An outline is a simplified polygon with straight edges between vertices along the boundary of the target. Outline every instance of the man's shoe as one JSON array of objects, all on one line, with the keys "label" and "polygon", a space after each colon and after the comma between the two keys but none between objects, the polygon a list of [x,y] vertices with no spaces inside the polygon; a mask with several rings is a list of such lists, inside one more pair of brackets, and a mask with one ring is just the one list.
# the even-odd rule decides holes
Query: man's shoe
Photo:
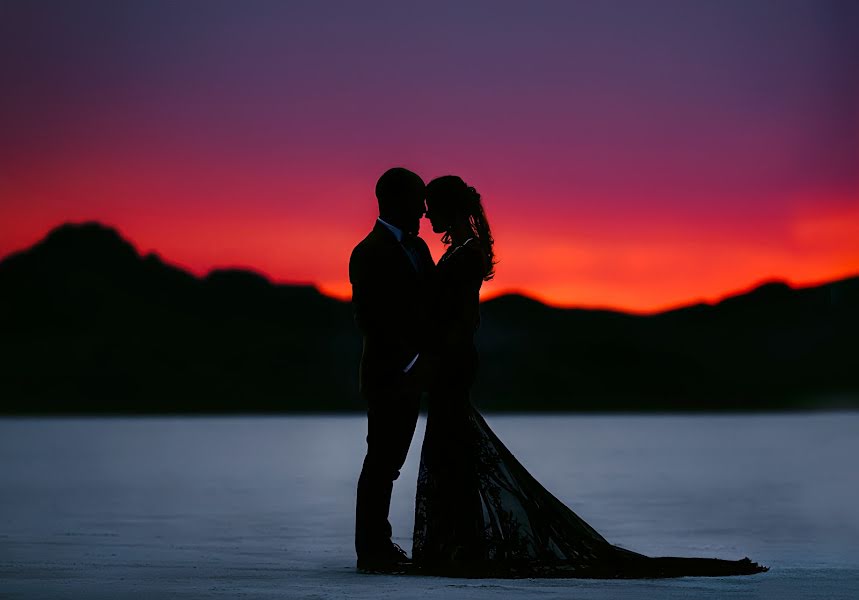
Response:
[{"label": "man's shoe", "polygon": [[412,566],[412,562],[408,557],[405,551],[397,544],[391,543],[389,547],[379,552],[359,556],[357,563],[357,568],[359,572],[366,573],[403,574],[408,572]]}]

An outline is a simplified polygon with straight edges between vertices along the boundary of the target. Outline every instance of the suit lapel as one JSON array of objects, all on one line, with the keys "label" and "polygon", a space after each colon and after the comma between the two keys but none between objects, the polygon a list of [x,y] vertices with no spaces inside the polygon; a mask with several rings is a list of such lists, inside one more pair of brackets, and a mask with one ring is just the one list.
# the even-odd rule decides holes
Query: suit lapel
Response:
[{"label": "suit lapel", "polygon": [[414,265],[408,256],[406,250],[403,246],[396,238],[393,232],[377,221],[372,231],[379,242],[390,247],[392,254],[398,257],[396,262],[401,263],[403,270],[407,270],[414,274],[418,273]]}]

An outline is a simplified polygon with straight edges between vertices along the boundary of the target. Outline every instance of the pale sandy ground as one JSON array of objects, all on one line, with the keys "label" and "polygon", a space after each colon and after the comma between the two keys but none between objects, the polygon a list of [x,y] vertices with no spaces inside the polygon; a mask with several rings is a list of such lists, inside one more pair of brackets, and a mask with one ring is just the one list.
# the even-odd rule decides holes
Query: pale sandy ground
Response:
[{"label": "pale sandy ground", "polygon": [[[4,420],[0,422],[0,592],[2,598],[452,598],[639,599],[806,598],[859,599],[859,501],[853,458],[859,451],[859,415],[823,415],[802,419],[793,416],[696,418],[654,417],[536,417],[520,420],[492,416],[489,422],[539,479],[613,541],[646,553],[735,558],[747,555],[772,567],[770,573],[744,578],[631,581],[529,580],[479,580],[361,575],[355,572],[351,541],[353,489],[361,457],[362,420],[350,418],[74,420]],[[418,447],[416,443],[395,495],[391,516],[400,544],[408,548]]]}]

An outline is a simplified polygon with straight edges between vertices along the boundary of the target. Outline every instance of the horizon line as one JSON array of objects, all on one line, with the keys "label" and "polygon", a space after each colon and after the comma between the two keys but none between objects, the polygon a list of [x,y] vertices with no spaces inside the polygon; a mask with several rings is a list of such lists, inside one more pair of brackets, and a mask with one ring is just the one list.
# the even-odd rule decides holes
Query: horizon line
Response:
[{"label": "horizon line", "polygon": [[[767,284],[783,284],[793,290],[812,288],[857,277],[859,277],[859,271],[854,271],[848,274],[829,279],[819,279],[804,281],[799,281],[773,276],[763,276],[747,284],[711,297],[701,296],[673,303],[668,303],[653,309],[635,309],[600,303],[588,304],[571,304],[553,301],[536,291],[514,286],[502,288],[484,293],[481,289],[480,303],[491,301],[506,296],[518,296],[554,309],[614,312],[636,316],[652,316],[700,305],[714,306],[727,299],[747,294]],[[165,258],[159,251],[153,250],[145,253],[140,250],[139,244],[129,238],[120,226],[93,219],[76,221],[63,221],[52,227],[30,246],[10,251],[0,257],[0,263],[12,256],[29,250],[40,244],[57,229],[64,226],[81,226],[91,224],[115,231],[122,240],[132,246],[136,254],[142,258],[152,255],[166,265],[183,270],[196,278],[203,279],[217,271],[238,270],[252,273],[263,278],[272,285],[299,287],[312,287],[321,295],[339,302],[352,302],[351,294],[346,295],[336,292],[317,282],[304,280],[294,280],[278,278],[253,266],[234,263],[215,265],[202,272],[179,261]]]}]

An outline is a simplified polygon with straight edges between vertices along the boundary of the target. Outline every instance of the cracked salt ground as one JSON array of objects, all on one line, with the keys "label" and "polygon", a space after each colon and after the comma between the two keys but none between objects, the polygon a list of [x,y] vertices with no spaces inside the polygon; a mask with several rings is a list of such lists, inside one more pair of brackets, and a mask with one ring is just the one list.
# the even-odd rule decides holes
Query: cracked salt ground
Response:
[{"label": "cracked salt ground", "polygon": [[[365,421],[361,416],[289,417],[2,419],[0,428],[0,596],[6,598],[373,598],[654,598],[854,598],[859,585],[859,491],[852,463],[859,450],[859,414],[723,415],[719,416],[487,416],[487,421],[535,477],[612,542],[651,555],[751,557],[771,567],[768,573],[740,578],[627,581],[541,580],[478,580],[356,574],[352,544],[355,486],[362,458]],[[421,422],[405,468],[395,487],[391,516],[397,543],[409,550]]]}]

